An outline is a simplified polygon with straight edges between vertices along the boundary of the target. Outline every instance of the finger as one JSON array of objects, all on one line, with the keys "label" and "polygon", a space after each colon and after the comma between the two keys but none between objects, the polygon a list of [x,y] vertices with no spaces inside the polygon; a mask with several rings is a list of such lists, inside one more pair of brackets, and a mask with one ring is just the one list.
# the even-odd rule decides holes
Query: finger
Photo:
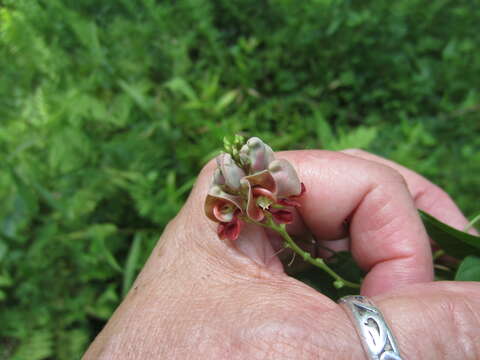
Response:
[{"label": "finger", "polygon": [[375,304],[379,307],[397,339],[399,348],[405,359],[440,359],[444,360],[471,359],[480,359],[480,284],[463,282],[436,282],[419,286],[413,286],[397,291],[379,296],[374,298]]},{"label": "finger", "polygon": [[462,230],[468,225],[468,221],[448,194],[439,187],[417,173],[394,162],[358,149],[348,149],[341,152],[388,166],[396,170],[404,177],[406,182],[417,207],[431,214],[440,220],[458,229]]},{"label": "finger", "polygon": [[368,272],[362,286],[362,293],[372,295],[387,291],[398,286],[414,283],[432,281],[433,271],[429,240],[405,183],[400,174],[388,167],[341,153],[324,151],[294,151],[280,153],[279,157],[287,159],[296,167],[300,178],[305,184],[307,191],[301,200],[300,213],[306,225],[318,239],[338,239],[345,236],[345,220],[350,219],[350,234],[352,255],[361,267]]}]

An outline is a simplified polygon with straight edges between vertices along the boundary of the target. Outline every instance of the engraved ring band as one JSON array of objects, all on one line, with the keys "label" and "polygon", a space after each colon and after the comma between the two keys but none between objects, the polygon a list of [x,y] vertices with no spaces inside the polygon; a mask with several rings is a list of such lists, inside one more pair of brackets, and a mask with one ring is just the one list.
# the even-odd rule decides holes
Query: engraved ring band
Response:
[{"label": "engraved ring band", "polygon": [[357,332],[361,340],[362,345],[369,360],[402,360],[397,344],[392,332],[385,321],[379,309],[367,297],[357,295],[353,296],[347,296],[340,299],[339,304],[343,307],[354,324]]}]

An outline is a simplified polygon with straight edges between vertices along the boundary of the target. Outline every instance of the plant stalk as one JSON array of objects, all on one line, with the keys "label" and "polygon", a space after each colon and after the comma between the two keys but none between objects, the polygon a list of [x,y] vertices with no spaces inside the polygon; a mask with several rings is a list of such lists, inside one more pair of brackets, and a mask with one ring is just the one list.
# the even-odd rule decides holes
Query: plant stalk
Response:
[{"label": "plant stalk", "polygon": [[360,284],[354,283],[347,280],[343,278],[327,265],[324,260],[320,258],[316,258],[312,257],[310,253],[304,250],[299,246],[295,242],[288,233],[284,224],[279,225],[273,221],[271,217],[268,217],[267,223],[263,223],[247,219],[256,224],[273,230],[280,234],[284,240],[284,246],[291,249],[300,256],[306,261],[315,266],[321,269],[331,276],[335,280],[333,285],[337,288],[341,288],[345,286],[353,288],[360,288]]}]

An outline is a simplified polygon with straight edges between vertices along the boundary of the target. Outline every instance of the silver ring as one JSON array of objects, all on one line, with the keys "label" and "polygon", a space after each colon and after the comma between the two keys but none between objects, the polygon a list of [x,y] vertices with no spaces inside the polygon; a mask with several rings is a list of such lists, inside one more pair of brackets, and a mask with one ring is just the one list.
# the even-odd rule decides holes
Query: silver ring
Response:
[{"label": "silver ring", "polygon": [[355,296],[347,296],[340,299],[339,304],[343,306],[347,311],[348,315],[354,324],[357,332],[361,340],[364,349],[370,360],[402,360],[397,344],[392,332],[385,321],[379,309],[366,297],[357,295]]}]

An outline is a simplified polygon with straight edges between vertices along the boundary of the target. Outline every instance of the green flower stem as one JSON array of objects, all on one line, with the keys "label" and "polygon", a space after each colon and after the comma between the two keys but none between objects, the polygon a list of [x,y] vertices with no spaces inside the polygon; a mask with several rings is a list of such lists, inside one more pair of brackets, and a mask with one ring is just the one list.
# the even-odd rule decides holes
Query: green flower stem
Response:
[{"label": "green flower stem", "polygon": [[276,223],[269,217],[266,223],[262,223],[254,221],[250,219],[248,221],[252,222],[256,224],[273,230],[277,232],[281,235],[284,240],[284,246],[291,249],[300,256],[306,261],[315,266],[321,269],[331,276],[335,280],[333,285],[337,288],[342,288],[343,286],[347,286],[353,288],[360,288],[360,284],[354,283],[344,279],[326,264],[324,260],[320,258],[316,258],[312,257],[310,253],[304,250],[295,243],[288,233],[284,224],[280,225]]},{"label": "green flower stem", "polygon": [[474,217],[464,229],[464,232],[468,232],[480,219],[480,214],[478,214],[478,215]]},{"label": "green flower stem", "polygon": [[442,249],[440,249],[436,251],[432,256],[432,257],[434,261],[441,257],[441,256],[445,255],[445,251]]}]

